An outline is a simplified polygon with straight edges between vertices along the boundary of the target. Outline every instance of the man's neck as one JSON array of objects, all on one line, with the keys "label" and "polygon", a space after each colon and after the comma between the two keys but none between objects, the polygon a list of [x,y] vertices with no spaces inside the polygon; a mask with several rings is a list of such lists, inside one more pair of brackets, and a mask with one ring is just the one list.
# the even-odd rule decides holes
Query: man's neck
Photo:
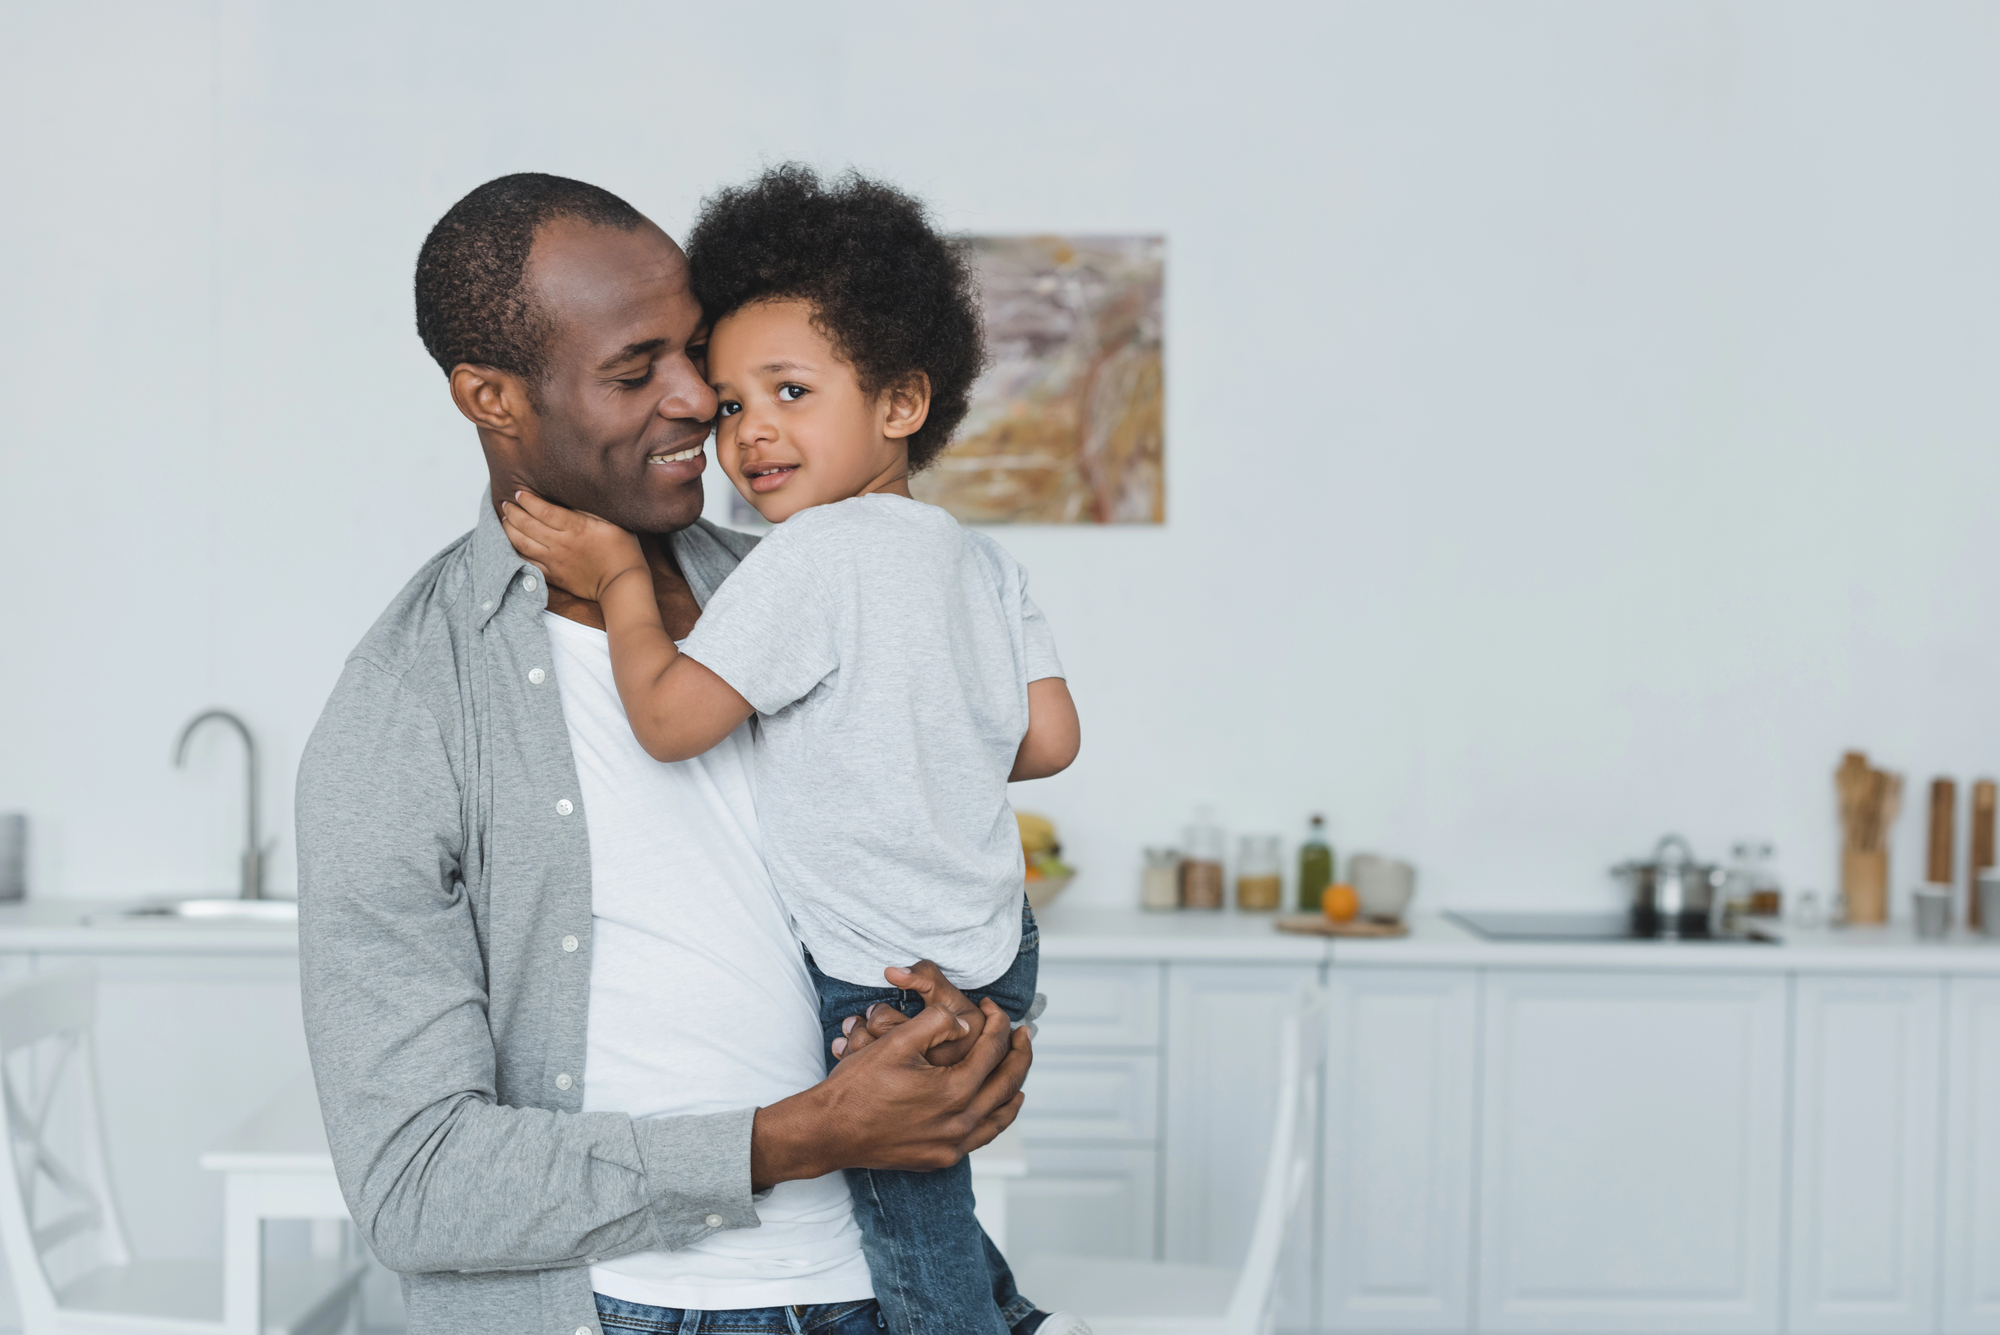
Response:
[{"label": "man's neck", "polygon": [[[677,641],[689,635],[700,614],[699,605],[673,553],[670,535],[638,534],[638,538],[651,574],[655,596],[664,625],[672,638]],[[603,631],[606,625],[599,603],[570,595],[551,584],[548,590],[547,610],[583,625]]]}]

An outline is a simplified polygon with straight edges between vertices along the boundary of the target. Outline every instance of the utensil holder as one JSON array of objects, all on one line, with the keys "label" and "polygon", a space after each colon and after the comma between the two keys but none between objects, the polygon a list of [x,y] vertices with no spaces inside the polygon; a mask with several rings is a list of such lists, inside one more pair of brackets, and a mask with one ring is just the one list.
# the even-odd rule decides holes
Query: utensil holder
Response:
[{"label": "utensil holder", "polygon": [[1888,850],[1868,851],[1845,849],[1842,857],[1841,882],[1845,906],[1845,923],[1861,925],[1886,923],[1888,919]]}]

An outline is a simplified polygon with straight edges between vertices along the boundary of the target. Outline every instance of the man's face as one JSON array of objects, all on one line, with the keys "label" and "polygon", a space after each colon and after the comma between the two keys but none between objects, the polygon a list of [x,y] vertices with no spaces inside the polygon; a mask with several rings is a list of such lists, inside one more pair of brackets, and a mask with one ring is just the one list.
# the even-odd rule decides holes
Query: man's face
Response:
[{"label": "man's face", "polygon": [[628,232],[567,218],[539,229],[524,278],[553,324],[547,348],[547,376],[537,390],[538,410],[523,423],[517,465],[526,484],[552,501],[599,515],[635,533],[665,533],[691,525],[703,509],[704,442],[717,407],[702,366],[706,334],[699,306],[689,289],[687,260],[673,240],[649,222]]}]

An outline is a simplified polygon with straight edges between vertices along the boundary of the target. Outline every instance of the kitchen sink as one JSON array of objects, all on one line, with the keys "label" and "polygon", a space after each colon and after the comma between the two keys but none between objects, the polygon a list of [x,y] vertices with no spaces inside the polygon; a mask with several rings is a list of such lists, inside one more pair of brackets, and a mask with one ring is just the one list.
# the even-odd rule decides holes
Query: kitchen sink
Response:
[{"label": "kitchen sink", "polygon": [[283,925],[297,924],[298,903],[288,900],[225,898],[202,898],[159,902],[122,910],[115,914],[96,916],[99,922],[139,919],[146,920],[179,921],[197,924],[241,923]]}]

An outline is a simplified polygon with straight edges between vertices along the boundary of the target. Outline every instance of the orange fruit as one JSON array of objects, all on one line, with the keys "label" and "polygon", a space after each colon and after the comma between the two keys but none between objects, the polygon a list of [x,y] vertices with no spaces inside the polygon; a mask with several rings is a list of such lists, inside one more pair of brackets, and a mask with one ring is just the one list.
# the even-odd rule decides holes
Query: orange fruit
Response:
[{"label": "orange fruit", "polygon": [[1358,895],[1353,886],[1345,884],[1331,884],[1324,890],[1322,897],[1322,910],[1327,918],[1336,923],[1348,923],[1355,919],[1360,907]]}]

